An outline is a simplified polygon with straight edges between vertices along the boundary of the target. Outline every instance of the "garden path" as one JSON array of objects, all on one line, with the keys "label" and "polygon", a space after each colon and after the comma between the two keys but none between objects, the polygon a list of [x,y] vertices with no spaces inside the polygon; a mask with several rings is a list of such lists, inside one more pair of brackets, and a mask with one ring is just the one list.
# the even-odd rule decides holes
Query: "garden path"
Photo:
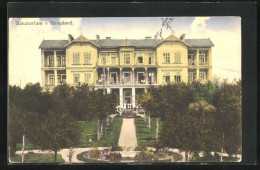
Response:
[{"label": "garden path", "polygon": [[118,144],[119,146],[123,147],[123,150],[126,151],[133,151],[137,145],[136,130],[134,120],[134,118],[123,118],[123,122],[122,125],[119,139]]}]

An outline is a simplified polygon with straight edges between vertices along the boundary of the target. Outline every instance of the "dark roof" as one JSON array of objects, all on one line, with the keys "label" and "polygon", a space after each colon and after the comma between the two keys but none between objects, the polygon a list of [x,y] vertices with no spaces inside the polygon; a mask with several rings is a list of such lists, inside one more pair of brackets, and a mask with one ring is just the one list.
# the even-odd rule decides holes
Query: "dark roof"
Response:
[{"label": "dark roof", "polygon": [[214,45],[210,39],[209,38],[207,39],[186,39],[185,42],[191,47],[210,47],[214,46]]},{"label": "dark roof", "polygon": [[[99,45],[102,48],[116,48],[120,46],[125,42],[126,42],[126,39],[101,39],[97,42],[96,40],[89,40],[95,44]],[[159,40],[155,41],[154,39],[138,39],[140,40],[134,39],[127,39],[133,46],[141,48],[141,47],[152,48],[156,45],[162,42],[164,40]],[[61,49],[65,47],[68,43],[68,41],[66,40],[43,40],[39,48],[44,49]],[[186,39],[185,42],[188,46],[193,47],[210,47],[214,46],[214,45],[210,39]]]},{"label": "dark roof", "polygon": [[138,40],[134,39],[126,39],[128,40],[124,39],[101,39],[97,42],[96,40],[90,40],[92,41],[100,46],[100,47],[105,48],[115,48],[120,46],[127,41],[131,43],[133,46],[138,47],[148,47],[152,48],[153,47],[158,43],[162,41],[162,40],[155,41],[154,39],[142,39]]},{"label": "dark roof", "polygon": [[67,43],[68,45],[68,40],[43,40],[40,46],[39,47],[39,48],[44,49],[62,49],[64,48]]}]

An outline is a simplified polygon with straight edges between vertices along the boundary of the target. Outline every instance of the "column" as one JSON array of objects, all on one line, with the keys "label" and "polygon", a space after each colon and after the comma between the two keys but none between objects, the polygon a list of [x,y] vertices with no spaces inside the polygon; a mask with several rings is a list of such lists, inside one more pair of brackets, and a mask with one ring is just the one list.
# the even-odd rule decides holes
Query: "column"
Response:
[{"label": "column", "polygon": [[42,87],[45,87],[45,70],[41,70],[42,82]]},{"label": "column", "polygon": [[56,87],[58,83],[57,74],[57,70],[54,70],[54,83],[55,87]]},{"label": "column", "polygon": [[54,50],[54,67],[57,67],[57,59],[56,50]]},{"label": "column", "polygon": [[209,67],[207,74],[207,80],[211,80],[212,78],[212,67]]},{"label": "column", "polygon": [[42,50],[41,53],[41,67],[45,67],[45,63],[44,60],[45,62],[44,57],[44,50]]},{"label": "column", "polygon": [[110,94],[111,92],[111,88],[107,88],[107,94]]},{"label": "column", "polygon": [[135,106],[135,88],[132,88],[132,105],[134,109]]},{"label": "column", "polygon": [[122,68],[120,68],[120,84],[122,84]]},{"label": "column", "polygon": [[123,88],[119,88],[119,97],[120,103],[120,107],[123,108]]},{"label": "column", "polygon": [[148,83],[148,77],[147,66],[145,69],[145,79],[147,85]]},{"label": "column", "polygon": [[134,68],[132,68],[132,84],[135,84],[135,79]]},{"label": "column", "polygon": [[195,65],[199,65],[199,48],[198,50],[197,48],[196,53]]},{"label": "column", "polygon": [[107,84],[110,84],[110,70],[111,69],[107,68]]},{"label": "column", "polygon": [[199,81],[199,68],[197,68],[196,71],[196,81]]},{"label": "column", "polygon": [[212,66],[212,49],[209,49],[207,56],[208,64],[210,66]]}]

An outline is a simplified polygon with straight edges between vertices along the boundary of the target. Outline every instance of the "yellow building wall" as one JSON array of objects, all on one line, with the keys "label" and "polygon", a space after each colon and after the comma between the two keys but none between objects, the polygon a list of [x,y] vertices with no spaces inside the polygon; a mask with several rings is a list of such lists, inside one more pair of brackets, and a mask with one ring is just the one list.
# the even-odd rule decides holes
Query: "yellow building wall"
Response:
[{"label": "yellow building wall", "polygon": [[[171,82],[174,82],[174,76],[179,72],[181,76],[181,81],[187,82],[188,80],[188,71],[187,67],[188,63],[188,50],[187,46],[180,42],[165,42],[163,43],[157,47],[156,53],[158,66],[159,66],[158,71],[158,79],[157,77],[158,84],[165,84],[164,77],[166,73],[169,73]],[[169,53],[170,55],[170,63],[164,63],[164,60],[163,53]],[[176,52],[180,53],[180,63],[175,63],[174,55]]]},{"label": "yellow building wall", "polygon": [[[135,57],[134,52],[134,48],[132,47],[121,47],[119,50],[120,65],[122,66],[129,67],[127,66],[132,66],[134,65]],[[124,55],[125,53],[129,53],[130,55],[130,62],[129,64],[125,64],[124,57]]]},{"label": "yellow building wall", "polygon": [[[66,66],[69,67],[92,67],[96,66],[97,60],[97,56],[98,52],[97,47],[89,43],[87,43],[77,44],[75,43],[71,45],[66,49]],[[79,65],[77,65],[73,64],[73,54],[75,53],[79,53],[80,57]],[[90,53],[91,55],[91,59],[90,64],[84,64],[84,53]]]},{"label": "yellow building wall", "polygon": [[[95,73],[95,68],[97,61],[97,53],[98,55],[97,47],[89,43],[75,44],[77,43],[70,45],[66,50],[66,67],[67,65],[66,72],[66,82],[71,85],[74,85],[74,78],[73,74],[75,73],[79,73],[80,75],[80,81],[81,83],[85,83],[85,74],[83,73],[90,73],[91,76],[89,84],[93,84],[94,86],[95,80],[95,76],[94,71]],[[84,61],[84,53],[90,53],[91,57],[90,64],[85,64]],[[75,65],[74,63],[73,65],[73,54],[75,53],[79,53],[79,64]]]},{"label": "yellow building wall", "polygon": [[77,68],[69,69],[69,67],[66,71],[67,84],[72,85],[77,85],[75,84],[74,83],[74,73],[76,73],[80,75],[80,83],[88,83],[86,82],[85,81],[85,73],[89,73],[91,77],[89,83],[87,84],[91,85],[95,85],[95,74],[94,69],[90,68],[86,69],[87,68]]},{"label": "yellow building wall", "polygon": [[[157,47],[156,52],[157,56],[158,66],[173,66],[171,67],[180,66],[187,66],[188,62],[188,50],[187,46],[180,42],[163,42],[162,44]],[[180,53],[181,63],[175,63],[174,58],[174,53],[175,53],[178,52]],[[170,63],[164,63],[164,60],[163,53],[169,53],[170,55]]]},{"label": "yellow building wall", "polygon": [[[119,58],[118,51],[109,51],[111,52],[100,51],[98,55],[99,55],[98,61],[97,65],[100,66],[105,66],[103,65],[108,66],[118,66],[119,64]],[[105,54],[106,58],[106,62],[104,65],[102,62],[102,54]],[[112,56],[115,55],[116,57],[116,63],[114,64],[112,64]]]},{"label": "yellow building wall", "polygon": [[[134,64],[138,66],[146,65],[151,66],[157,65],[156,64],[156,55],[155,51],[149,50],[144,50],[142,51],[136,51],[135,54],[134,60],[135,58]],[[154,62],[151,64],[149,64],[149,54],[153,54],[154,58]],[[143,57],[143,63],[139,63],[138,61],[138,57]]]}]

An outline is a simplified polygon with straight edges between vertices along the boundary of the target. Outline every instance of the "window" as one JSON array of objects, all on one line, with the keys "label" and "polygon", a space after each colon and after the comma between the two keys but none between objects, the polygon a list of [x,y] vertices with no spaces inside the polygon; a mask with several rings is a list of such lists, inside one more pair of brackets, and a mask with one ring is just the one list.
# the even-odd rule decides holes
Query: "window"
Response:
[{"label": "window", "polygon": [[55,82],[55,78],[54,75],[49,75],[49,84],[50,86],[54,86]]},{"label": "window", "polygon": [[49,67],[54,67],[54,56],[49,56]]},{"label": "window", "polygon": [[205,63],[205,54],[200,54],[199,57],[199,63],[200,65],[204,65]]},{"label": "window", "polygon": [[61,65],[61,56],[57,56],[57,67],[60,67]]},{"label": "window", "polygon": [[124,72],[124,83],[128,83],[131,82],[131,73],[127,72]]},{"label": "window", "polygon": [[73,64],[79,64],[79,59],[80,61],[79,57],[79,53],[74,53],[73,56]]},{"label": "window", "polygon": [[188,64],[191,65],[195,65],[194,55],[190,54],[189,56],[188,54]]},{"label": "window", "polygon": [[148,79],[149,77],[149,83],[153,84],[155,79],[155,73],[150,73],[147,75],[149,75]]},{"label": "window", "polygon": [[61,84],[66,83],[66,75],[57,75],[57,80],[58,84]]},{"label": "window", "polygon": [[124,63],[126,64],[130,64],[130,54],[124,54]]},{"label": "window", "polygon": [[106,54],[101,54],[101,64],[104,64],[102,65],[106,64]]},{"label": "window", "polygon": [[165,73],[164,77],[163,77],[165,82],[168,83],[170,83],[170,74],[169,73]]},{"label": "window", "polygon": [[66,57],[64,56],[57,56],[57,67],[65,67],[66,65]]},{"label": "window", "polygon": [[163,53],[164,63],[170,63],[170,54],[168,53]]},{"label": "window", "polygon": [[149,58],[148,56],[149,61],[148,62],[149,64],[153,64],[154,62],[154,54],[148,54]]},{"label": "window", "polygon": [[138,63],[143,63],[143,58],[144,57],[140,56],[138,58]]},{"label": "window", "polygon": [[66,67],[66,56],[62,56],[62,67]]},{"label": "window", "polygon": [[61,79],[61,75],[57,75],[57,80],[58,84],[61,84],[62,80]]},{"label": "window", "polygon": [[188,76],[188,81],[191,82],[193,81],[193,73],[189,73]]},{"label": "window", "polygon": [[116,64],[116,54],[111,54],[111,62],[112,64]]},{"label": "window", "polygon": [[176,83],[182,82],[181,81],[181,76],[179,72],[178,71],[174,77]]},{"label": "window", "polygon": [[79,73],[75,73],[73,74],[74,80],[74,84],[78,84],[80,81],[80,74]]},{"label": "window", "polygon": [[204,80],[205,78],[205,74],[203,73],[199,73],[199,80]]},{"label": "window", "polygon": [[91,73],[85,73],[85,83],[90,83],[91,77]]},{"label": "window", "polygon": [[84,64],[91,64],[91,57],[90,53],[85,53],[84,56]]},{"label": "window", "polygon": [[174,54],[175,62],[176,63],[181,63],[181,59],[180,54],[181,53],[177,52]]}]

